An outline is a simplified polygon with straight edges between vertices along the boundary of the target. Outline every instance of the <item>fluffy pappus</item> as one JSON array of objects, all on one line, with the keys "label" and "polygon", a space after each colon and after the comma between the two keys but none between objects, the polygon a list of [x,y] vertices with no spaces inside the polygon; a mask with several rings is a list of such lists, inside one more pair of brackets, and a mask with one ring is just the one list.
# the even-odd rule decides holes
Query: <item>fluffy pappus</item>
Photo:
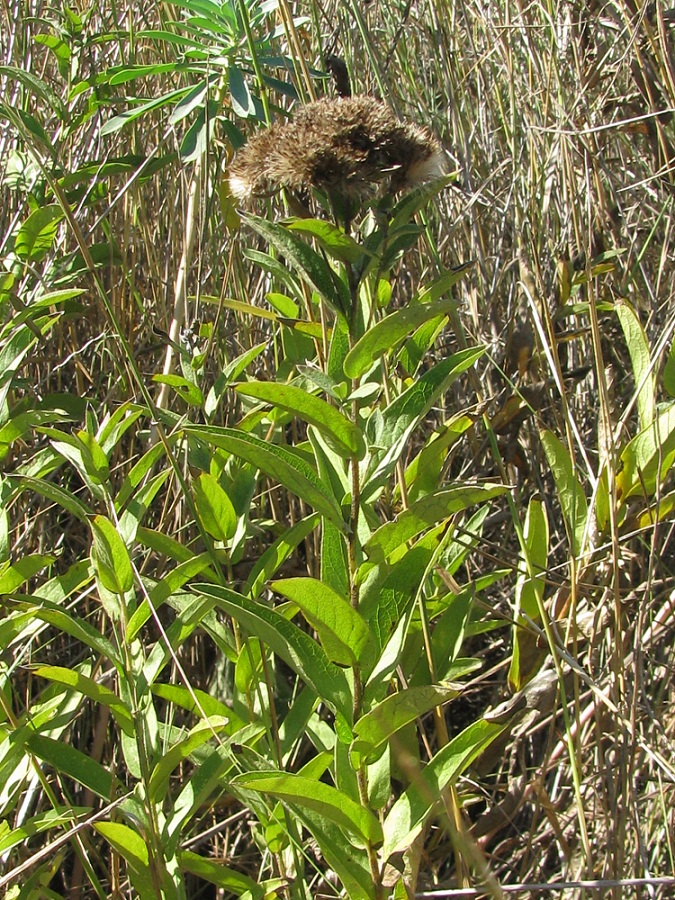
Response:
[{"label": "fluffy pappus", "polygon": [[444,154],[438,142],[427,129],[397,119],[384,104],[367,95],[321,100],[301,107],[291,121],[275,124],[252,138],[236,155],[230,167],[229,182],[232,194],[242,201],[284,188],[300,192],[316,188],[351,199],[363,199],[379,189],[386,193],[408,189],[442,175],[445,170]]}]

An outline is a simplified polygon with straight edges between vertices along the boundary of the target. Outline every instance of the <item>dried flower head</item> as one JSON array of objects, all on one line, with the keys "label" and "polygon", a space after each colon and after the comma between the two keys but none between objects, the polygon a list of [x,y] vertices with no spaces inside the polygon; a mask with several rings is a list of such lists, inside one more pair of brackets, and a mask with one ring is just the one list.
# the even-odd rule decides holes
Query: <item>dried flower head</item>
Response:
[{"label": "dried flower head", "polygon": [[444,156],[438,141],[424,128],[398,120],[384,104],[367,95],[321,100],[302,107],[290,122],[277,123],[254,137],[236,155],[230,168],[229,181],[232,194],[242,200],[277,190],[282,187],[301,192],[316,188],[351,199],[361,199],[371,194],[379,187],[385,192],[394,192],[416,186],[441,175],[445,172]]}]

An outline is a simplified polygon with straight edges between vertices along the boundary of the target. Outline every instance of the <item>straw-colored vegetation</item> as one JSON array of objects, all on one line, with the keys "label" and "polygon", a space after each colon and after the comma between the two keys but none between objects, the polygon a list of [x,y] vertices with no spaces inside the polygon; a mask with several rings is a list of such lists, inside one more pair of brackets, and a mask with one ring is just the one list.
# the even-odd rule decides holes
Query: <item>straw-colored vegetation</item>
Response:
[{"label": "straw-colored vegetation", "polygon": [[[675,506],[674,202],[675,16],[662,3],[474,2],[183,0],[177,3],[65,5],[5,0],[0,15],[0,459],[0,892],[10,898],[209,897],[381,900],[386,897],[666,898],[675,896],[675,583],[672,517]],[[271,137],[263,139],[255,165],[264,194],[240,209],[227,180],[234,152],[261,129],[348,87],[386,103],[358,105],[370,124],[357,134],[338,117],[284,130],[283,166],[304,154],[302,173],[282,178]],[[447,174],[414,187],[397,142],[407,135],[422,161],[435,158],[434,134],[444,150]],[[321,156],[321,141],[349,133],[340,158]]]}]

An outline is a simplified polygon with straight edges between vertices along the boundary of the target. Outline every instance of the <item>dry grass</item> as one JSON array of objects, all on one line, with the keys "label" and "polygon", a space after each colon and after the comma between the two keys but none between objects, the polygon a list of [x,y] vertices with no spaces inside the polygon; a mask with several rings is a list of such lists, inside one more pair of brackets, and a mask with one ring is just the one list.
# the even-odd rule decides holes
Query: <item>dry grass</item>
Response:
[{"label": "dry grass", "polygon": [[[662,377],[675,329],[673,228],[675,69],[675,22],[661,4],[543,2],[513,4],[318,1],[303,10],[309,23],[281,29],[277,47],[296,61],[295,85],[301,97],[332,91],[331,82],[307,81],[306,65],[319,69],[329,51],[345,58],[354,90],[382,96],[395,112],[438,134],[458,178],[425,215],[425,234],[396,275],[396,303],[403,305],[417,285],[429,282],[442,268],[476,260],[471,276],[459,284],[455,333],[436,352],[479,342],[489,348],[476,374],[462,379],[429,421],[429,427],[461,410],[478,410],[484,421],[449,454],[444,478],[503,478],[516,485],[515,504],[493,515],[456,578],[463,582],[502,568],[512,572],[484,594],[483,601],[507,621],[516,614],[514,595],[525,511],[535,491],[544,499],[551,534],[544,595],[552,629],[539,637],[540,651],[564,677],[565,697],[554,688],[526,695],[526,714],[462,785],[466,835],[435,824],[425,846],[417,889],[439,896],[483,896],[458,887],[480,854],[496,879],[485,893],[497,898],[517,883],[527,897],[665,898],[675,896],[674,867],[675,801],[675,555],[668,497],[673,478],[626,501],[618,483],[621,451],[638,429],[637,390],[629,348],[614,307],[622,297],[637,311],[651,354],[656,403],[668,400]],[[101,124],[129,107],[126,96],[151,98],[188,82],[190,75],[175,71],[67,96],[75,84],[120,64],[172,62],[173,47],[130,37],[129,29],[156,28],[169,16],[169,6],[89,8],[80,53],[59,73],[54,54],[32,39],[66,25],[61,14],[43,5],[3,3],[1,63],[37,74],[69,107],[63,119],[6,70],[0,73],[4,102],[36,117],[58,151],[54,161],[37,139],[8,126],[0,131],[0,243],[5,269],[18,273],[13,295],[26,305],[43,287],[85,287],[87,292],[35,349],[12,396],[27,409],[55,393],[84,399],[72,417],[142,399],[140,384],[178,362],[165,337],[186,346],[185,328],[202,354],[198,378],[207,391],[229,360],[270,337],[269,324],[219,301],[230,297],[263,308],[271,281],[242,254],[247,242],[225,224],[229,209],[223,191],[231,140],[219,127],[205,157],[183,164],[176,156],[191,119],[169,124],[167,109],[152,111],[117,133],[101,137]],[[101,244],[100,284],[110,305],[107,312],[84,270],[73,230],[63,226],[45,258],[28,267],[12,256],[10,236],[27,215],[26,193],[42,178],[26,149],[26,136],[55,177],[131,154],[164,163],[148,178],[133,167],[98,183],[85,172],[73,197],[73,215],[89,248]],[[45,498],[23,497],[6,510],[5,559],[57,551],[59,575],[88,553],[89,529]],[[588,528],[575,555],[562,510],[565,502],[539,438],[543,426],[558,436],[590,501]],[[70,639],[41,627],[4,664],[3,679],[29,707],[34,689],[26,664],[32,659],[72,666]],[[488,669],[466,713],[469,721],[509,698],[505,674],[512,654],[510,635],[502,630],[499,638],[472,638]],[[261,859],[244,814],[214,807],[199,825],[222,824],[211,850],[255,875]],[[174,471],[144,524],[177,539],[196,540],[191,512]],[[194,687],[229,691],[229,673],[210,636],[188,641],[179,659]],[[93,840],[85,839],[51,889],[72,897],[105,896]],[[90,715],[68,730],[69,742],[105,761],[111,750],[105,722]],[[130,432],[111,460],[118,487],[146,448],[147,434]],[[4,463],[6,474],[40,472],[37,443],[16,443]],[[278,522],[301,514],[279,490],[265,509]],[[269,375],[285,351],[271,341],[254,366]],[[533,406],[515,423],[506,406],[518,386]],[[45,477],[82,496],[82,484],[52,467]],[[103,631],[103,614],[80,596],[81,615]],[[6,814],[13,828],[31,803],[28,790]],[[211,421],[231,425],[239,411],[224,400]],[[157,558],[148,554],[143,574],[161,577]],[[172,409],[168,390],[153,395],[159,411]],[[18,308],[4,295],[3,316],[7,322]],[[25,166],[18,188],[8,175],[20,163]],[[6,709],[2,738],[12,721]],[[40,848],[35,840],[21,858]]]}]

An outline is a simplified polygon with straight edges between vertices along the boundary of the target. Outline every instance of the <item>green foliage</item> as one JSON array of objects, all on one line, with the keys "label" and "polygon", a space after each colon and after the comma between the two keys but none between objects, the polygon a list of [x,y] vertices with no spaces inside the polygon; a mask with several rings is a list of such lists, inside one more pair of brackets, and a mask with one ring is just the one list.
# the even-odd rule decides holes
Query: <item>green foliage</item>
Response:
[{"label": "green foliage", "polygon": [[[613,171],[595,158],[596,120],[575,137],[563,103],[570,71],[588,64],[586,39],[569,38],[577,55],[562,73],[557,19],[536,4],[492,34],[490,21],[466,6],[400,10],[309,6],[310,18],[293,18],[285,2],[184,0],[131,12],[122,25],[112,8],[34,10],[12,23],[2,85],[0,331],[0,888],[20,898],[83,896],[193,897],[212,885],[243,900],[407,897],[449,879],[500,896],[491,867],[507,880],[530,864],[547,879],[557,850],[563,874],[635,875],[623,807],[650,811],[634,859],[665,868],[670,797],[636,793],[672,779],[672,726],[664,715],[657,746],[641,708],[668,710],[670,572],[665,523],[675,512],[675,355],[662,287],[673,280],[665,252],[672,219],[672,194],[643,171],[634,206],[645,215],[626,250],[602,250],[601,212],[616,225],[608,199],[638,189],[620,182],[646,154]],[[308,63],[324,57],[325,22],[333,21],[347,45],[357,24],[379,92],[440,132],[465,169],[394,197],[288,196],[283,203],[310,203],[308,217],[282,217],[269,197],[263,215],[236,211],[224,174],[245,130],[281,117],[289,102],[329,90]],[[490,843],[512,819],[533,844],[506,864]],[[597,118],[607,109],[592,75],[583,79],[583,101]],[[657,115],[663,179],[671,169],[669,122]],[[613,785],[592,776],[601,755],[622,768]],[[597,827],[588,800],[600,783],[608,813]],[[540,109],[535,77],[557,90]],[[637,137],[626,131],[612,147],[618,159]],[[624,868],[597,870],[620,846]],[[571,234],[595,234],[588,248],[567,246]]]}]

